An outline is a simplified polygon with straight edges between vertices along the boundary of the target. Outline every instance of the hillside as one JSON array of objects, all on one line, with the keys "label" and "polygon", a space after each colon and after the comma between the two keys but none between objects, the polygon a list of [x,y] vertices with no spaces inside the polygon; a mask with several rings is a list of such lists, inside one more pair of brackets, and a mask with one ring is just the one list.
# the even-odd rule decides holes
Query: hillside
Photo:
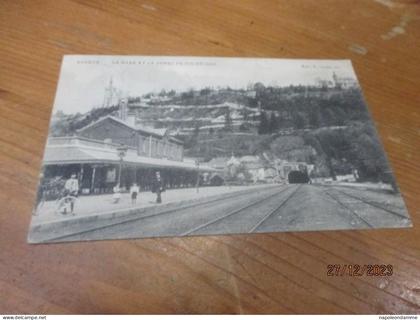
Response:
[{"label": "hillside", "polygon": [[[359,171],[361,179],[374,180],[386,180],[389,175],[381,147],[377,140],[374,129],[369,122],[369,115],[358,88],[326,88],[297,86],[281,87],[264,87],[259,83],[247,89],[235,90],[229,88],[193,90],[187,92],[163,91],[158,94],[149,94],[137,97],[130,97],[128,101],[129,113],[136,116],[137,124],[159,128],[172,128],[175,136],[184,141],[186,156],[199,158],[206,161],[216,157],[234,155],[260,155],[292,161],[301,161],[316,165],[315,176],[330,176],[347,172],[355,168]],[[105,108],[96,108],[84,114],[67,115],[60,113],[55,114],[52,120],[50,135],[55,136],[72,135],[80,128],[106,115],[117,113],[118,105]]]},{"label": "hillside", "polygon": [[[213,132],[224,131],[235,131],[264,134],[293,129],[315,128],[346,125],[352,121],[365,121],[369,119],[359,88],[344,89],[340,88],[321,88],[309,86],[267,87],[257,84],[249,89],[235,90],[229,88],[193,90],[186,92],[163,91],[158,94],[148,94],[141,96],[128,98],[130,113],[136,115],[138,124],[160,128],[173,128],[177,130],[179,135],[189,135],[197,129],[206,130]],[[68,115],[61,113],[54,114],[51,133],[54,136],[66,134],[73,134],[76,130],[105,115],[115,113],[119,107],[112,106],[104,108],[95,108],[84,114],[77,113]]]},{"label": "hillside", "polygon": [[205,89],[180,93],[168,92],[162,92],[158,95],[147,95],[143,98],[130,98],[130,110],[137,115],[139,123],[152,124],[156,127],[172,127],[177,129],[180,134],[188,134],[197,128],[216,131],[227,129],[255,133],[274,133],[278,130],[291,129],[314,128],[329,126],[341,126],[346,124],[350,121],[365,121],[369,119],[359,88],[342,89],[338,88],[323,88],[298,86],[280,87],[263,87],[255,85],[253,89],[248,90],[218,89]]}]

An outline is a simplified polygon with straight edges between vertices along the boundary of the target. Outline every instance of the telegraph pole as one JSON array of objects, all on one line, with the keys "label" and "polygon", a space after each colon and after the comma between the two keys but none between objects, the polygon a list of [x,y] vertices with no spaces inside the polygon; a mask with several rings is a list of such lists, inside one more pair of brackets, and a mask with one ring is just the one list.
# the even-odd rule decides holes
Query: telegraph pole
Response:
[{"label": "telegraph pole", "polygon": [[123,160],[126,155],[128,149],[125,145],[121,144],[121,146],[117,148],[118,155],[120,160],[119,165],[119,166],[118,185],[121,186],[121,176],[122,170]]}]

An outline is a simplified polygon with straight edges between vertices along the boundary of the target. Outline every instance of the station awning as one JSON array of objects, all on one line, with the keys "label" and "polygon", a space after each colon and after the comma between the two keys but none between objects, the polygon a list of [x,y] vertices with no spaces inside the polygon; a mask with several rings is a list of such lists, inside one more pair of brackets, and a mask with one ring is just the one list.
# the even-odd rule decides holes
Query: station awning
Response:
[{"label": "station awning", "polygon": [[[80,144],[55,144],[47,146],[44,154],[43,165],[55,165],[78,164],[118,164],[120,161],[117,150],[113,148],[91,146]],[[124,158],[123,157],[124,164],[132,165],[136,167],[153,168],[166,168],[190,170],[197,171],[197,166],[194,161],[178,161],[162,158],[156,158],[141,156],[137,154],[136,150],[132,149],[128,149]],[[204,165],[199,165],[200,171],[218,172],[220,170]]]}]

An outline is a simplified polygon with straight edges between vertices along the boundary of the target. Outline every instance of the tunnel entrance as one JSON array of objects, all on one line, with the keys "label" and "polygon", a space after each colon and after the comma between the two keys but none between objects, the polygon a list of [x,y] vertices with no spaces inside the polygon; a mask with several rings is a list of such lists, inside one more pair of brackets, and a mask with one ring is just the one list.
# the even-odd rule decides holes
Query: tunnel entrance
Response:
[{"label": "tunnel entrance", "polygon": [[309,182],[309,180],[310,180],[308,175],[307,172],[297,171],[291,171],[288,175],[288,182],[291,184],[305,184]]}]

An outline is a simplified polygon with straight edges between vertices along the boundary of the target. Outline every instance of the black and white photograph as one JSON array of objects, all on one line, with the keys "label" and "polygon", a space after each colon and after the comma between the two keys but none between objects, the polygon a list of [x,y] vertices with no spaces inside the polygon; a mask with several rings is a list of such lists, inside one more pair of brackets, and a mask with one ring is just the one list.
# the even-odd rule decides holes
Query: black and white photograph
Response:
[{"label": "black and white photograph", "polygon": [[95,240],[302,231],[395,228],[411,227],[412,223],[371,117],[350,60],[317,60],[238,58],[66,55],[63,59],[28,237],[28,243],[39,243]]}]

